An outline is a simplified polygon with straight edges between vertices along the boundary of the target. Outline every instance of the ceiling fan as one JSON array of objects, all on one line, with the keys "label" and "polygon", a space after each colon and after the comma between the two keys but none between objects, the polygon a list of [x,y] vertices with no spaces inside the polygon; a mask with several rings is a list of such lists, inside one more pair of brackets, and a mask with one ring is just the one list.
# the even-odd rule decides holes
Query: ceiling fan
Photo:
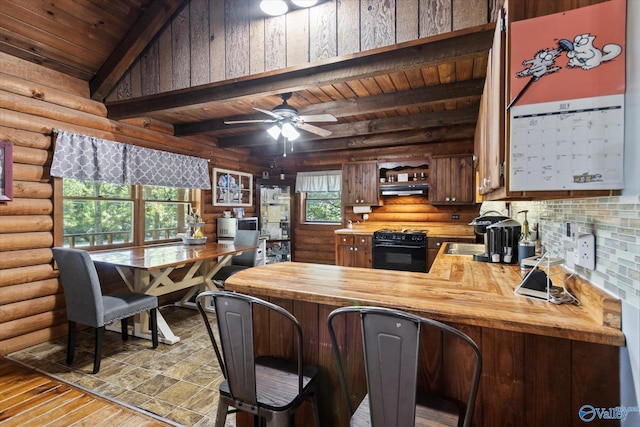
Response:
[{"label": "ceiling fan", "polygon": [[270,129],[268,131],[271,136],[277,139],[281,133],[290,140],[297,138],[297,131],[293,130],[296,133],[288,133],[285,129],[287,123],[295,127],[323,137],[329,136],[332,132],[310,124],[308,122],[336,122],[337,118],[331,114],[299,115],[298,110],[286,102],[293,95],[289,92],[280,95],[284,103],[275,107],[270,111],[254,107],[253,108],[272,117],[270,119],[238,120],[224,121],[225,124],[269,123],[274,123],[278,129],[274,129],[273,135]]}]

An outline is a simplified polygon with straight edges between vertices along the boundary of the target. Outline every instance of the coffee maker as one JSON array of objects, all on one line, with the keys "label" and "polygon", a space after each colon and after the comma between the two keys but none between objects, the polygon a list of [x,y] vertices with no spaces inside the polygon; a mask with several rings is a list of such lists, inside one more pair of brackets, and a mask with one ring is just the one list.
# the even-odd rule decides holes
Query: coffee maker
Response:
[{"label": "coffee maker", "polygon": [[486,227],[489,255],[489,262],[495,263],[514,264],[518,263],[518,245],[521,235],[521,224],[517,221],[509,218],[490,225]]},{"label": "coffee maker", "polygon": [[[474,261],[489,262],[490,260],[489,244],[486,230],[488,226],[501,221],[509,219],[509,217],[499,215],[497,211],[488,211],[483,215],[476,218],[468,225],[474,225],[474,232],[476,236],[476,243],[483,243],[485,247],[485,250],[483,254],[473,255]],[[494,213],[498,215],[487,215],[490,213]]]}]

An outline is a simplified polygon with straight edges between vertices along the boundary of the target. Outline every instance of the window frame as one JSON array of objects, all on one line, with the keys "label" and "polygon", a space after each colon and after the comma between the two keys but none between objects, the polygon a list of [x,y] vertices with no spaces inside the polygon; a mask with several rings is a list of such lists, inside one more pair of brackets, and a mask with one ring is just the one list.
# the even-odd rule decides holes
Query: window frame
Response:
[{"label": "window frame", "polygon": [[[148,202],[156,203],[169,202],[165,200],[150,199],[145,200],[143,196],[144,185],[130,185],[131,189],[131,198],[122,198],[104,199],[102,200],[127,201],[133,201],[133,214],[132,218],[133,228],[132,238],[130,242],[126,243],[121,243],[81,247],[89,251],[126,247],[152,245],[180,241],[179,237],[174,238],[145,241],[145,204]],[[54,199],[53,202],[53,216],[54,220],[53,233],[54,246],[61,247],[64,245],[64,204],[65,198],[63,192],[63,178],[53,178]],[[180,201],[171,201],[177,203],[186,203],[191,205],[192,209],[198,209],[202,213],[202,190],[198,189],[189,189],[188,200]],[[98,200],[103,198],[81,197],[72,197],[68,200]]]},{"label": "window frame", "polygon": [[[309,199],[308,194],[311,192],[300,192],[300,201],[301,221],[303,224],[314,225],[338,225],[342,223],[343,211],[342,213],[343,208],[341,198],[341,191],[337,192],[339,195],[337,199],[339,203],[341,212],[340,215],[341,218],[337,221],[329,221],[325,220],[321,221],[313,221],[307,219],[307,200]],[[326,200],[332,200],[331,198]],[[319,200],[317,199],[311,199],[314,200]]]}]

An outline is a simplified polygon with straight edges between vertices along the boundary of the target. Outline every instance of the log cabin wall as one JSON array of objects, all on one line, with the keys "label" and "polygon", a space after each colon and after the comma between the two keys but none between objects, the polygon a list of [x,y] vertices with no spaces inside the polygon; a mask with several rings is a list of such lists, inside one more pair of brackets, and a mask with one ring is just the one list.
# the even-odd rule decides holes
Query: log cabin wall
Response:
[{"label": "log cabin wall", "polygon": [[[11,142],[14,150],[13,165],[13,201],[0,204],[0,354],[4,354],[66,334],[66,319],[63,293],[52,265],[51,248],[54,244],[54,184],[49,174],[53,151],[51,134],[53,129],[62,129],[140,146],[209,158],[212,166],[256,172],[261,169],[247,159],[246,152],[218,149],[197,139],[175,138],[163,125],[141,121],[131,123],[117,122],[107,119],[104,104],[89,99],[88,83],[2,53],[0,53],[0,140]],[[206,234],[214,236],[214,213],[205,208]],[[118,286],[118,275],[106,273],[107,286]],[[206,208],[211,208],[211,192],[204,192],[203,202]]]}]

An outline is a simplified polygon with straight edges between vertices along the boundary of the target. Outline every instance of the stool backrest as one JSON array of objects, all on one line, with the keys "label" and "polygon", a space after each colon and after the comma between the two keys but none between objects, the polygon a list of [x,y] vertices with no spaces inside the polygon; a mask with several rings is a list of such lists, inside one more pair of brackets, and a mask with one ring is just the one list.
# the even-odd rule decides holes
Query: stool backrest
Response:
[{"label": "stool backrest", "polygon": [[[226,291],[207,291],[199,294],[196,300],[196,304],[202,316],[225,379],[228,381],[231,394],[236,401],[240,401],[247,405],[257,405],[254,342],[253,314],[255,305],[260,305],[281,315],[290,321],[294,330],[294,334],[297,339],[298,396],[302,396],[303,386],[303,340],[302,329],[296,318],[283,308],[269,302],[247,295]],[[213,328],[207,315],[212,305],[215,311],[219,340],[213,332]],[[278,393],[276,388],[273,393]]]},{"label": "stool backrest", "polygon": [[474,355],[474,370],[470,380],[470,391],[466,402],[465,417],[462,425],[466,426],[470,425],[481,372],[481,356],[477,345],[465,334],[443,323],[397,310],[379,307],[355,306],[339,308],[331,312],[327,319],[329,332],[342,386],[350,413],[354,413],[342,363],[342,359],[333,324],[335,318],[350,313],[359,313],[360,320],[371,421],[373,426],[413,426],[415,421],[416,394],[420,339],[420,330],[423,325],[436,328],[459,338],[470,347]]},{"label": "stool backrest", "polygon": [[[259,239],[259,230],[237,230],[234,239],[234,245],[257,246]],[[250,267],[254,267],[257,257],[257,249],[246,251],[241,254],[232,256],[231,264],[236,265],[240,265]]]}]

